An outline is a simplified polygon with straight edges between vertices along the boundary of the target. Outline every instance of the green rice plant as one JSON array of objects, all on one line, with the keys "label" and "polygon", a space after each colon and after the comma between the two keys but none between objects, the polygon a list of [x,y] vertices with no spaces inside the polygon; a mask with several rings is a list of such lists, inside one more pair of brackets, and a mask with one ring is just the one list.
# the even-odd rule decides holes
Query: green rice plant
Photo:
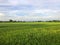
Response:
[{"label": "green rice plant", "polygon": [[19,22],[21,23],[0,23],[0,45],[60,45],[60,23],[58,22],[54,23],[56,22],[50,22],[52,23],[48,22],[23,22],[25,23]]}]

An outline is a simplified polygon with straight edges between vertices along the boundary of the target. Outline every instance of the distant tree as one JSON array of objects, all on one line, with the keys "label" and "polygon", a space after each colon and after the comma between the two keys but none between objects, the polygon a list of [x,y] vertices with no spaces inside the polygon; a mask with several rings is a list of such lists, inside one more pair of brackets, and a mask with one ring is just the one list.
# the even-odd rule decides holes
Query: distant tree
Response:
[{"label": "distant tree", "polygon": [[12,22],[16,22],[18,21],[14,21]]},{"label": "distant tree", "polygon": [[39,22],[44,22],[42,21],[36,21]]},{"label": "distant tree", "polygon": [[12,18],[11,20],[10,18],[9,22],[13,22]]},{"label": "distant tree", "polygon": [[48,22],[60,22],[60,20],[51,20],[49,21],[45,21]]}]

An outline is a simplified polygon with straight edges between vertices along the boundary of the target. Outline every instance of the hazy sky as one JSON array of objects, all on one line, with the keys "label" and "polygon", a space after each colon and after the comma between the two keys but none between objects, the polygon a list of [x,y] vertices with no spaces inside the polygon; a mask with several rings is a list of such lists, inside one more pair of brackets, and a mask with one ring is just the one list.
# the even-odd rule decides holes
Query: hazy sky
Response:
[{"label": "hazy sky", "polygon": [[4,20],[5,21],[10,19],[17,20],[30,21],[44,20],[53,20],[57,19],[55,20],[60,20],[60,0],[0,0],[0,20]]}]

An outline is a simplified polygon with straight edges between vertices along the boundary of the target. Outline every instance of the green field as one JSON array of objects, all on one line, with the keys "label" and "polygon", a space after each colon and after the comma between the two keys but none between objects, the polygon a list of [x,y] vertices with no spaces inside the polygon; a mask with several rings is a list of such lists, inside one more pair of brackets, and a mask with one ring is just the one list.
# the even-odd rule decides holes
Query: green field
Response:
[{"label": "green field", "polygon": [[15,23],[0,23],[0,45],[60,45],[60,22],[17,22]]}]

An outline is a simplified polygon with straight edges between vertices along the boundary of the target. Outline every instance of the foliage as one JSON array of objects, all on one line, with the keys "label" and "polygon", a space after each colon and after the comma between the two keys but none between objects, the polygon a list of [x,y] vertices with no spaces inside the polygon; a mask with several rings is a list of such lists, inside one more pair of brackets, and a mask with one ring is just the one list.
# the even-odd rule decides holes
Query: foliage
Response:
[{"label": "foliage", "polygon": [[60,45],[60,23],[58,22],[54,23],[56,22],[50,22],[52,23],[48,22],[23,22],[17,23],[19,22],[15,23],[11,22],[13,23],[0,23],[0,45]]}]

